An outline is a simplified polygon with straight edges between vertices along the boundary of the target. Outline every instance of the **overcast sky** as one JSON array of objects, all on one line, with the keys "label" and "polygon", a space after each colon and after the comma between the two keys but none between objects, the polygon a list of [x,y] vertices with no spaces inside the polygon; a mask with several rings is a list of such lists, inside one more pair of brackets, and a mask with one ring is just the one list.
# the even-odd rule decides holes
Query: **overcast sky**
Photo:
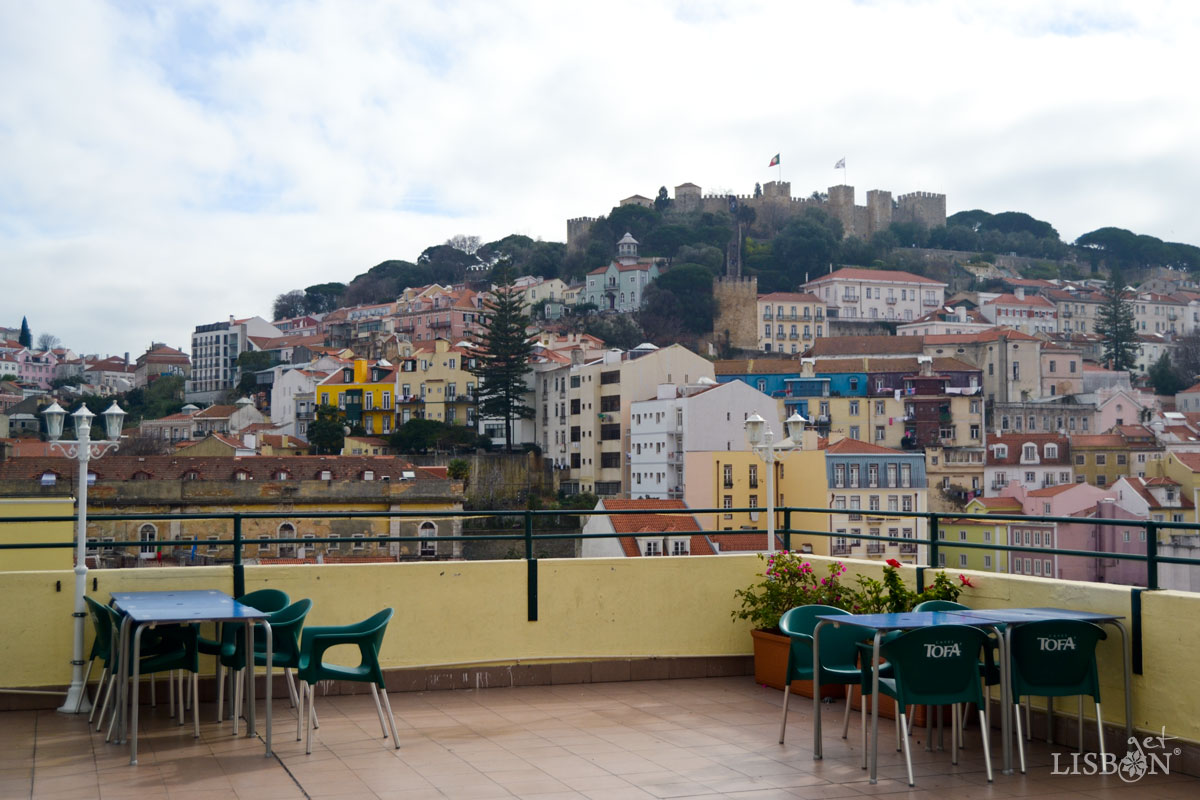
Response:
[{"label": "overcast sky", "polygon": [[491,240],[513,233],[564,241],[566,217],[605,214],[620,198],[686,182],[743,193],[779,174],[766,164],[777,151],[796,196],[843,181],[832,165],[844,156],[860,205],[868,189],[945,192],[948,209],[1022,210],[1052,223],[1067,241],[1101,226],[1116,225],[1169,240],[1200,244],[1194,192],[1200,184],[1200,116],[1194,84],[1200,4],[1188,2],[856,2],[561,2],[320,2],[112,2],[0,0],[0,325],[18,325],[25,314],[36,336],[49,331],[76,351],[138,355],[154,340],[188,349],[194,325],[270,312],[276,294],[327,280],[347,281],[386,258],[414,260],[423,248],[461,232]]}]

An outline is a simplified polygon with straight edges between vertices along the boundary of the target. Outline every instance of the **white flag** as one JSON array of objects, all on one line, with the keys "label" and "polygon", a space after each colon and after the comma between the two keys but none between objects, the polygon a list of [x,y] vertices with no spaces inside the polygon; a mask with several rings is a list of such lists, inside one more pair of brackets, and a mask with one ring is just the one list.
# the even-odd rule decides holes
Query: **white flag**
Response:
[{"label": "white flag", "polygon": [[834,169],[845,169],[845,159],[843,156],[835,165]]}]

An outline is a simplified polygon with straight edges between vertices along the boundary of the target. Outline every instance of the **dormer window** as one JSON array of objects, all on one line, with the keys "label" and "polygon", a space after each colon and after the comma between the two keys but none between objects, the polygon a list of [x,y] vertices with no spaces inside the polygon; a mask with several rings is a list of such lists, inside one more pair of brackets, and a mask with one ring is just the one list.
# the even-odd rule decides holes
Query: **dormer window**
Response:
[{"label": "dormer window", "polygon": [[281,470],[276,473],[275,479],[279,480],[290,480],[292,475],[286,470]]},{"label": "dormer window", "polygon": [[370,470],[365,470],[362,474],[362,479],[365,481],[373,481],[375,477],[374,471]]},{"label": "dormer window", "polygon": [[184,476],[184,480],[194,481],[200,479],[200,474],[195,470],[189,470]]},{"label": "dormer window", "polygon": [[239,470],[234,473],[234,479],[238,481],[243,481],[251,479],[251,477],[247,471],[243,470]]},{"label": "dormer window", "polygon": [[1035,444],[1024,444],[1022,451],[1022,461],[1033,461],[1037,460],[1037,449]]},{"label": "dormer window", "polygon": [[1058,459],[1058,445],[1049,443],[1044,445],[1044,457],[1049,460],[1050,459]]},{"label": "dormer window", "polygon": [[42,473],[40,480],[42,486],[55,486],[57,482],[58,477],[56,473],[49,471]]},{"label": "dormer window", "polygon": [[1000,444],[994,446],[994,456],[999,459],[1007,458],[1007,445]]},{"label": "dormer window", "polygon": [[319,479],[327,481],[332,479],[331,471],[327,470],[322,470],[319,474]]}]

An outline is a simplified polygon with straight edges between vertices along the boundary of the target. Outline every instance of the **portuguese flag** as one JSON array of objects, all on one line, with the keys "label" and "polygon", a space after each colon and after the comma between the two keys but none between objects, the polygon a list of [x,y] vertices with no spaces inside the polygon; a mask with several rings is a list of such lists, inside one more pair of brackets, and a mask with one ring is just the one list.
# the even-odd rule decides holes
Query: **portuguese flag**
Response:
[{"label": "portuguese flag", "polygon": [[780,154],[777,153],[776,155],[772,157],[768,166],[771,167],[778,165],[780,162]]}]

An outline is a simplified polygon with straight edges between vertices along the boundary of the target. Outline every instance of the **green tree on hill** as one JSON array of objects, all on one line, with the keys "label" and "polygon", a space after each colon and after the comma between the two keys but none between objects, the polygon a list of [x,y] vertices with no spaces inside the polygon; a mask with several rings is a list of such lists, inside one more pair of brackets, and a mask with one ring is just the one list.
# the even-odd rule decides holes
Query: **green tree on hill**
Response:
[{"label": "green tree on hill", "polygon": [[532,344],[526,333],[528,318],[525,312],[523,294],[512,285],[510,275],[506,270],[502,275],[503,285],[497,287],[484,303],[484,320],[483,333],[477,338],[475,366],[468,370],[479,379],[478,396],[479,416],[504,419],[506,447],[510,453],[513,449],[513,429],[515,420],[534,418],[534,409],[525,403],[526,386],[525,377],[532,369],[529,360],[532,353]]},{"label": "green tree on hill", "polygon": [[1129,299],[1119,270],[1113,270],[1103,293],[1105,299],[1097,314],[1096,332],[1104,337],[1103,358],[1108,368],[1117,371],[1127,371],[1133,369],[1139,349],[1135,324],[1133,304]]},{"label": "green tree on hill", "polygon": [[32,348],[32,334],[25,316],[22,319],[21,327],[18,339],[18,343],[25,348]]}]

